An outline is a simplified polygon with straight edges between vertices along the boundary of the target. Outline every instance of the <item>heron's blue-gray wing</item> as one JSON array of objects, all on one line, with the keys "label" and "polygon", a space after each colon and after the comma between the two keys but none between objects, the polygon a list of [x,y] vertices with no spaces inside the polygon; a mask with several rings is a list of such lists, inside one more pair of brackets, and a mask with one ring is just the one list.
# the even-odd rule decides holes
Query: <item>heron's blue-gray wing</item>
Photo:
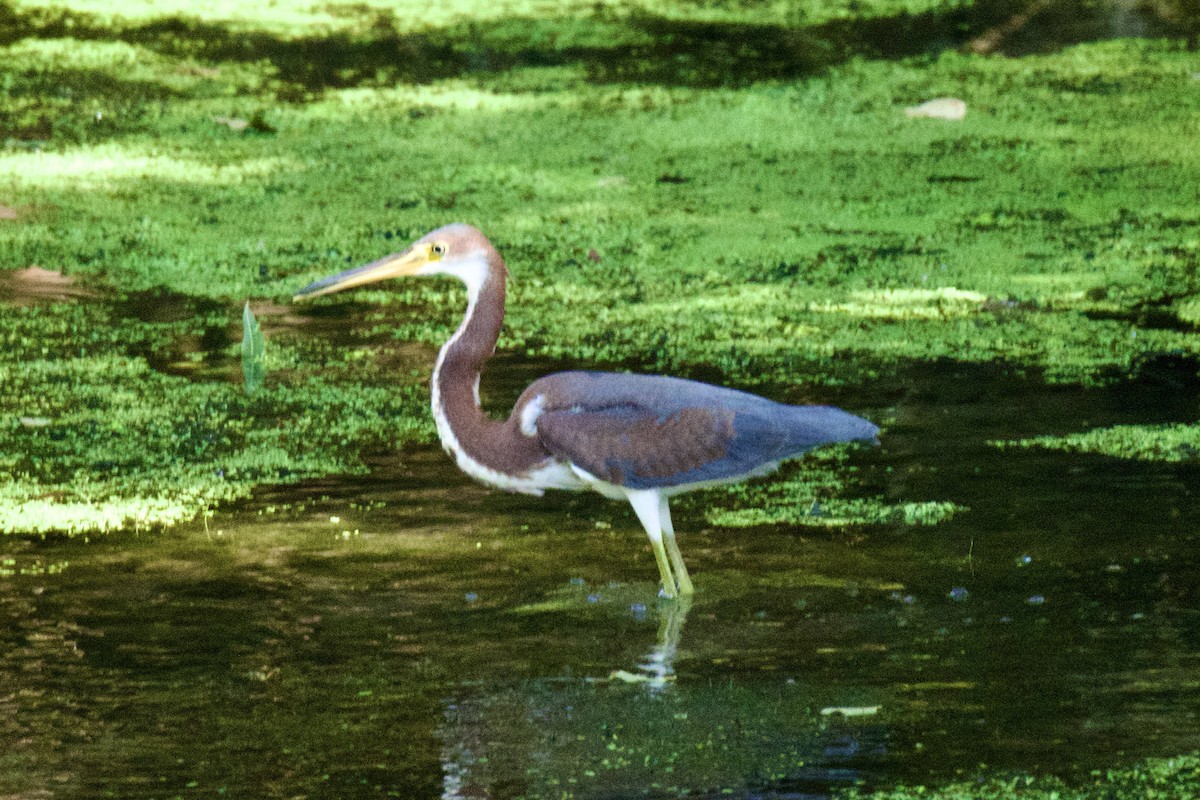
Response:
[{"label": "heron's blue-gray wing", "polygon": [[545,405],[536,422],[537,434],[548,452],[603,480],[637,490],[729,481],[768,470],[782,460],[830,442],[874,438],[877,428],[867,421],[830,406],[785,406],[758,396],[701,383],[668,377],[596,373],[563,373],[545,378],[529,388],[529,395],[544,391]]}]

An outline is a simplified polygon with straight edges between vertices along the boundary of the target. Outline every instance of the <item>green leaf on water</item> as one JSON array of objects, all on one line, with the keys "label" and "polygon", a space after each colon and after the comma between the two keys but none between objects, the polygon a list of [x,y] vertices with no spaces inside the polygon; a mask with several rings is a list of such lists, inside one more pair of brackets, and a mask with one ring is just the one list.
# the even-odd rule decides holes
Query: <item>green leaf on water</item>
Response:
[{"label": "green leaf on water", "polygon": [[242,361],[245,390],[248,395],[252,395],[262,388],[266,374],[265,351],[265,340],[258,322],[254,316],[247,301],[244,307],[243,317]]}]

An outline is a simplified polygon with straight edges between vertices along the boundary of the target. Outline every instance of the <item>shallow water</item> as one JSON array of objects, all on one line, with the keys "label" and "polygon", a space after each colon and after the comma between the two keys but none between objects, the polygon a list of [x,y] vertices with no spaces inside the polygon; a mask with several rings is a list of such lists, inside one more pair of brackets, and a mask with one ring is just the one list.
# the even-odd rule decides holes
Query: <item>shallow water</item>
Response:
[{"label": "shallow water", "polygon": [[[1090,770],[1192,749],[1200,738],[1196,468],[991,448],[986,441],[1124,422],[1194,419],[1198,410],[1183,367],[1169,363],[1148,368],[1138,381],[1111,389],[1046,388],[998,369],[936,365],[909,369],[902,382],[825,398],[890,423],[879,449],[858,451],[863,491],[901,500],[953,500],[972,509],[935,528],[877,527],[852,529],[707,529],[697,507],[680,509],[675,520],[699,590],[689,609],[657,599],[653,558],[630,511],[597,496],[558,495],[540,499],[492,493],[467,481],[436,448],[376,455],[370,477],[262,491],[251,504],[161,535],[116,536],[94,541],[0,542],[7,573],[0,589],[0,795],[64,797],[458,797],[820,796],[841,785],[939,781],[1011,768],[1080,778]],[[501,358],[484,390],[499,407],[541,367]]]}]

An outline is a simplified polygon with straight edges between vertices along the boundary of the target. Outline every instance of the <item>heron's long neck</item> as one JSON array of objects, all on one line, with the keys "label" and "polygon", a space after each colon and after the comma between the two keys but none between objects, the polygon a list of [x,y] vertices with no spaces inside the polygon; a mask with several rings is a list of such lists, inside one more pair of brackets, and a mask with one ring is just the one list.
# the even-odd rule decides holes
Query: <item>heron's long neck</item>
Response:
[{"label": "heron's long neck", "polygon": [[505,286],[506,270],[498,254],[492,254],[460,273],[468,291],[468,305],[464,319],[454,334],[441,349],[432,377],[432,408],[441,441],[447,450],[466,453],[476,460],[483,460],[495,448],[493,440],[501,423],[490,420],[480,406],[478,387],[483,366],[493,353],[502,326],[505,310]]},{"label": "heron's long neck", "polygon": [[454,334],[441,349],[432,377],[435,399],[439,399],[452,423],[469,422],[471,417],[485,418],[479,404],[478,383],[483,366],[493,353],[502,326],[505,310],[505,271],[502,263],[486,263],[486,269],[482,263],[477,273],[464,278],[468,291],[468,305],[464,319]]},{"label": "heron's long neck", "polygon": [[538,439],[521,432],[519,409],[505,421],[490,420],[481,408],[478,390],[480,374],[484,364],[493,353],[502,325],[505,308],[505,281],[507,272],[499,255],[493,252],[469,268],[456,272],[468,288],[468,305],[465,318],[455,333],[441,349],[432,377],[432,409],[440,439],[445,449],[454,455],[459,466],[473,477],[486,483],[510,490],[539,493],[546,486],[532,477],[550,458]]}]

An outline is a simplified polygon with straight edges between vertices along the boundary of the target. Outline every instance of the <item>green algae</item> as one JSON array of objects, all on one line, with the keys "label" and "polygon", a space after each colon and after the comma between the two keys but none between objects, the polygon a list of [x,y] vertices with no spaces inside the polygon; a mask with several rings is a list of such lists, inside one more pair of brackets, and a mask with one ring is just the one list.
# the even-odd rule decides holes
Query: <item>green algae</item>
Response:
[{"label": "green algae", "polygon": [[[337,373],[294,377],[251,399],[231,381],[194,381],[154,371],[143,357],[92,352],[79,341],[99,350],[132,343],[97,336],[89,342],[72,325],[95,314],[74,305],[22,309],[4,319],[24,324],[5,326],[13,346],[0,361],[0,381],[6,389],[0,408],[0,468],[9,477],[0,488],[0,531],[27,535],[96,533],[160,527],[192,518],[219,503],[248,496],[256,486],[330,474],[362,472],[361,449],[427,439],[431,433],[417,410],[424,404],[416,387],[395,387],[338,379]],[[54,331],[56,321],[65,335],[31,338],[27,328]]]},{"label": "green algae", "polygon": [[1035,448],[1073,453],[1087,453],[1133,460],[1170,463],[1193,462],[1200,458],[1200,424],[1165,424],[1161,425],[1120,425],[1060,436],[1045,436],[1016,440],[991,442],[994,446],[1005,448]]},{"label": "green algae", "polygon": [[[59,303],[12,308],[0,319],[0,382],[7,388],[0,405],[0,469],[9,477],[0,491],[0,531],[25,535],[87,534],[155,528],[188,520],[220,504],[247,497],[258,485],[291,483],[322,475],[362,473],[362,452],[431,440],[422,370],[395,372],[396,357],[386,345],[347,347],[281,330],[254,364],[263,387],[248,393],[244,345],[228,338],[224,367],[202,365],[214,355],[180,350],[180,340],[203,340],[225,331],[232,321],[215,308],[176,311],[165,322],[147,323],[122,314],[108,302],[85,303]],[[705,494],[706,517],[716,525],[916,523],[923,513],[929,520],[936,504],[887,504],[878,499],[838,500],[845,487],[845,455],[823,455],[777,487],[767,482]],[[828,506],[826,514],[813,512],[815,496]],[[247,307],[242,308],[243,334],[247,333]]]},{"label": "green algae", "polygon": [[[302,32],[315,26],[324,31],[352,30],[372,14],[393,19],[402,31],[469,21],[480,23],[501,20],[571,19],[579,23],[606,19],[606,14],[621,16],[651,12],[672,19],[766,23],[815,22],[852,17],[880,17],[949,9],[968,4],[963,0],[874,0],[870,2],[811,0],[800,2],[735,2],[716,4],[698,4],[684,0],[629,0],[597,2],[590,0],[498,0],[483,5],[473,0],[456,0],[431,6],[419,0],[369,0],[365,2],[332,2],[314,5],[306,0],[277,1],[266,8],[252,8],[234,0],[206,4],[202,9],[181,0],[144,0],[140,3],[108,0],[81,0],[71,3],[71,9],[114,21],[150,20],[167,16],[186,16],[205,21],[225,23],[235,28],[269,26],[273,30]],[[17,9],[60,9],[62,4],[53,0],[19,0]]]},{"label": "green algae", "polygon": [[918,502],[890,502],[882,497],[846,497],[857,468],[849,463],[849,448],[844,446],[823,449],[808,455],[782,479],[777,477],[731,486],[696,499],[684,499],[684,503],[706,506],[703,514],[710,524],[726,527],[747,527],[782,524],[834,528],[867,524],[933,525],[967,509],[954,503],[942,501]]},{"label": "green algae", "polygon": [[1018,797],[1034,800],[1123,800],[1127,798],[1160,798],[1164,800],[1190,798],[1200,791],[1200,755],[1191,754],[1170,758],[1151,758],[1133,766],[1093,772],[1088,781],[1074,786],[1056,778],[1024,775],[995,777],[943,786],[927,786],[903,787],[873,792],[854,790],[839,793],[840,797],[857,800],[912,800],[919,797],[928,800],[995,800]]}]

